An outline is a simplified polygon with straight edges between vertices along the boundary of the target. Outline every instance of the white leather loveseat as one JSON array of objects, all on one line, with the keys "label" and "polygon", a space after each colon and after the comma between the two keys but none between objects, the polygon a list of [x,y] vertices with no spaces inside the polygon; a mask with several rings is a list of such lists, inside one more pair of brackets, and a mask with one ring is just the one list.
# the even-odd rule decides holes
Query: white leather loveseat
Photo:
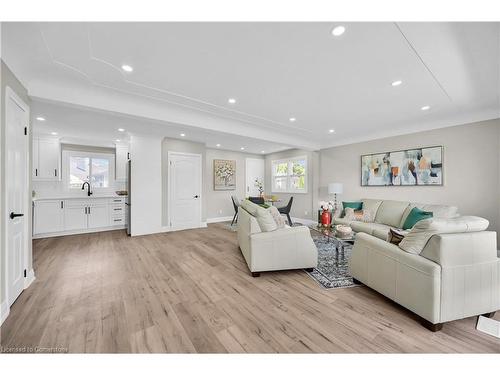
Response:
[{"label": "white leather loveseat", "polygon": [[[244,208],[245,204],[239,207],[238,214],[238,227],[237,234],[239,246],[251,273],[255,277],[260,276],[260,272],[267,271],[285,270],[294,269],[311,269],[317,266],[318,256],[317,249],[312,239],[309,229],[305,226],[293,227],[286,226],[283,228],[265,232],[262,231],[256,218]],[[244,202],[250,210],[255,205],[250,202]]]},{"label": "white leather loveseat", "polygon": [[[490,315],[500,309],[500,260],[497,256],[496,232],[485,231],[489,224],[486,219],[475,217],[457,217],[455,208],[446,211],[445,206],[436,206],[438,213],[437,218],[420,221],[407,234],[399,246],[386,241],[385,237],[390,227],[401,227],[403,215],[411,205],[409,202],[382,201],[378,207],[391,207],[381,217],[377,211],[374,223],[350,222],[354,230],[362,228],[357,235],[350,260],[350,270],[354,279],[370,287],[420,316],[424,326],[434,331],[439,330],[444,322],[455,320],[477,315]],[[395,216],[390,218],[389,211]]]}]

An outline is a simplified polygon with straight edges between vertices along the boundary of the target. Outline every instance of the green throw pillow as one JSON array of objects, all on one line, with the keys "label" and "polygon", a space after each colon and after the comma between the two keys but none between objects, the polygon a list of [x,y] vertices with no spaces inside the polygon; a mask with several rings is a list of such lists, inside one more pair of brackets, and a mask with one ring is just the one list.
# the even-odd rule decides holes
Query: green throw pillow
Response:
[{"label": "green throw pillow", "polygon": [[405,230],[413,228],[413,227],[417,222],[422,220],[431,218],[433,217],[433,213],[424,211],[416,207],[414,207],[410,212],[403,225],[403,229]]},{"label": "green throw pillow", "polygon": [[353,208],[355,211],[362,210],[363,204],[363,202],[342,202],[343,209],[342,212],[341,217],[344,217],[345,215],[345,209],[348,208]]}]

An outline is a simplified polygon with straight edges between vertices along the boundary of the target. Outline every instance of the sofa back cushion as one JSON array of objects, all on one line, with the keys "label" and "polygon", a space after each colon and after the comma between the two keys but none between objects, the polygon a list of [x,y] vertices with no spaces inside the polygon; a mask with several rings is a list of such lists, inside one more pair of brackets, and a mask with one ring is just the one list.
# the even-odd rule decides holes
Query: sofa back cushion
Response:
[{"label": "sofa back cushion", "polygon": [[367,210],[371,212],[373,218],[375,218],[378,210],[382,202],[382,200],[372,199],[362,199],[363,205],[363,211]]},{"label": "sofa back cushion", "polygon": [[404,213],[407,208],[411,203],[407,202],[401,201],[383,200],[379,207],[375,218],[375,222],[387,225],[394,227],[400,227],[401,221]]},{"label": "sofa back cushion", "polygon": [[483,231],[487,229],[489,225],[489,221],[481,217],[469,216],[461,216],[461,217],[449,219],[428,219],[417,222],[415,225],[399,244],[399,247],[403,250],[415,254],[420,254],[431,237],[436,234],[466,233]]},{"label": "sofa back cushion", "polygon": [[269,232],[278,229],[278,226],[269,209],[260,206],[248,200],[244,200],[240,206],[252,216],[256,218],[257,221],[262,232]]},{"label": "sofa back cushion", "polygon": [[454,206],[440,205],[431,204],[415,203],[411,203],[407,208],[404,213],[399,227],[402,228],[408,216],[413,208],[416,207],[424,211],[433,213],[433,218],[442,219],[449,219],[458,217],[458,208]]}]

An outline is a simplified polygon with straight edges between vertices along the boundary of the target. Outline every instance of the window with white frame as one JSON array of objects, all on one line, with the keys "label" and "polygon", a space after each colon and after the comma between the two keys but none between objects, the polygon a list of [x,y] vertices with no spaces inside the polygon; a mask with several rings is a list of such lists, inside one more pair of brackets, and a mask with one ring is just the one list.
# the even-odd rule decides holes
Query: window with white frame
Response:
[{"label": "window with white frame", "polygon": [[89,182],[94,190],[104,190],[112,189],[114,184],[114,154],[108,153],[96,153],[92,152],[71,150],[72,151],[63,151],[63,173],[66,177],[67,185],[67,189],[81,189],[83,182]]},{"label": "window with white frame", "polygon": [[307,157],[305,156],[304,156],[272,161],[272,192],[299,193],[307,193]]}]

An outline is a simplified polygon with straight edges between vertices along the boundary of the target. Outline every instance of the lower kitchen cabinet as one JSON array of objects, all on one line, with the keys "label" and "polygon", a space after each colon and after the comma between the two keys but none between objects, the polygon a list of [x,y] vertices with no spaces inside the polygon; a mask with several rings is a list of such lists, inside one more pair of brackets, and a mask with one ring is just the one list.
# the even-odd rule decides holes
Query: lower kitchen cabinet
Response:
[{"label": "lower kitchen cabinet", "polygon": [[33,227],[34,234],[57,232],[64,231],[64,200],[44,200],[35,202],[33,214],[34,214]]},{"label": "lower kitchen cabinet", "polygon": [[110,216],[109,207],[107,203],[103,204],[97,203],[92,203],[88,208],[88,229],[95,228],[106,227],[110,226]]},{"label": "lower kitchen cabinet", "polygon": [[87,222],[88,220],[86,212],[86,205],[67,205],[64,211],[64,230],[68,231],[81,230],[87,229]]},{"label": "lower kitchen cabinet", "polygon": [[116,198],[91,198],[87,199],[69,199],[63,200],[41,199],[35,201],[33,207],[34,222],[33,231],[34,236],[46,237],[52,235],[59,235],[81,233],[85,233],[102,230],[113,229],[124,226],[125,222],[121,220],[116,220],[117,216],[117,209],[124,200],[120,197],[118,202]]}]

